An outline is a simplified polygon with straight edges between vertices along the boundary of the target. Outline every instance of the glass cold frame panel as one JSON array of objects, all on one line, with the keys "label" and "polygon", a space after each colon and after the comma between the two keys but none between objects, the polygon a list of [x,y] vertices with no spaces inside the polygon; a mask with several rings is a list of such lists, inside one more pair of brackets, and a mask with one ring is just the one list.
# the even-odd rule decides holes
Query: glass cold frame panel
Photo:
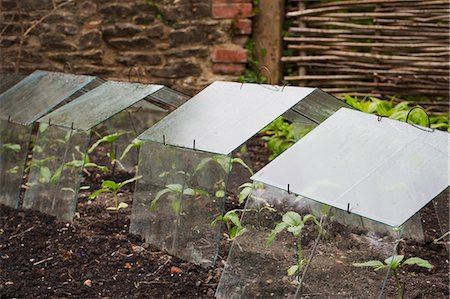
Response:
[{"label": "glass cold frame panel", "polygon": [[164,106],[169,106],[173,108],[176,108],[180,106],[190,99],[190,97],[182,93],[165,86],[150,95],[150,97],[154,102],[162,104]]},{"label": "glass cold frame panel", "polygon": [[441,144],[447,144],[448,133],[437,131],[425,132],[405,123],[384,118],[379,122],[376,116],[347,109],[341,109],[254,176],[253,179],[281,188],[286,189],[288,184],[293,192],[344,210],[349,206],[350,212],[395,227],[400,226],[415,214],[427,203],[448,186],[449,179],[447,172],[449,163],[448,154]]},{"label": "glass cold frame panel", "polygon": [[42,71],[36,71],[31,74],[0,95],[0,117],[4,119],[9,119],[14,122],[26,125],[30,124],[35,121],[53,108],[65,99],[90,82],[96,77],[88,76],[80,76],[67,74]]},{"label": "glass cold frame panel", "polygon": [[129,83],[113,81],[109,81],[96,88],[42,118],[40,122],[50,122],[57,125],[71,128],[75,128],[83,130],[88,130],[105,120],[136,103],[162,87],[159,85],[146,85],[135,83]]},{"label": "glass cold frame panel", "polygon": [[[216,298],[370,298],[380,294],[388,271],[375,271],[370,268],[358,268],[353,266],[353,262],[363,262],[373,258],[383,260],[394,254],[401,234],[381,235],[359,228],[350,227],[334,221],[336,209],[324,207],[319,213],[312,212],[309,208],[312,201],[273,187],[266,186],[262,189],[256,190],[249,196],[241,222],[246,231],[234,240],[216,293]],[[284,220],[283,216],[288,212],[296,212],[304,221],[306,215],[314,215],[326,233],[318,240],[320,228],[313,221],[306,221],[298,236],[284,229],[276,236],[271,246],[267,242],[273,229]],[[301,259],[301,276],[298,272],[289,274],[287,270],[294,266],[298,266]]]},{"label": "glass cold frame panel", "polygon": [[[310,88],[288,87],[283,88],[269,85],[230,83],[232,82],[215,82],[179,108],[140,136],[144,140],[149,140],[161,142],[165,139],[165,143],[186,148],[192,148],[195,139],[195,148],[204,151],[227,155],[237,148],[276,118],[288,110],[294,105],[310,94],[314,89]],[[248,111],[253,111],[249,115]]]},{"label": "glass cold frame panel", "polygon": [[23,170],[28,149],[31,131],[31,126],[25,126],[13,123],[6,120],[0,119],[0,199],[0,203],[16,209],[19,202],[19,193],[22,180]]},{"label": "glass cold frame panel", "polygon": [[33,151],[33,158],[30,163],[30,170],[27,184],[28,188],[25,193],[23,207],[37,210],[55,216],[59,219],[65,221],[72,221],[73,215],[75,211],[78,188],[81,178],[82,162],[89,140],[89,132],[73,130],[56,126],[49,126],[45,123],[41,123]]},{"label": "glass cold frame panel", "polygon": [[145,141],[141,147],[140,156],[139,173],[144,174],[143,178],[137,182],[133,203],[133,207],[130,231],[144,237],[148,243],[168,251],[169,253],[204,266],[213,265],[216,257],[220,235],[220,225],[210,226],[211,222],[222,213],[223,209],[225,191],[229,169],[230,157],[186,149],[149,141]]}]

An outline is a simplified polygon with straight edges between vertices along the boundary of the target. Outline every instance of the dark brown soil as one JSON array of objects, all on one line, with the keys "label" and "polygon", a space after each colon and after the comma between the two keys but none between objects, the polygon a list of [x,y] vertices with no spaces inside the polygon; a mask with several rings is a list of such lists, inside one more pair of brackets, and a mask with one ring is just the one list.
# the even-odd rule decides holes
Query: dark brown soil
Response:
[{"label": "dark brown soil", "polygon": [[[128,233],[130,217],[130,209],[121,210],[117,219],[115,213],[109,213],[104,209],[111,204],[111,195],[102,195],[92,202],[86,199],[90,192],[82,191],[79,198],[78,212],[73,223],[60,223],[53,217],[31,210],[14,210],[0,205],[0,298],[184,298],[213,298],[231,244],[224,237],[220,245],[219,257],[214,267],[206,269],[179,259],[151,247],[138,237]],[[400,281],[404,286],[405,298],[448,298],[449,293],[448,276],[449,262],[448,253],[444,244],[433,244],[432,240],[440,235],[433,208],[429,205],[424,210],[423,216],[426,239],[425,245],[406,240],[400,243],[398,253],[407,257],[416,256],[429,260],[435,267],[430,271],[415,267],[406,267],[400,274]],[[268,152],[261,141],[255,139],[250,142],[250,158],[255,169],[260,169],[267,161]],[[87,176],[86,183],[93,188],[98,188],[103,179],[112,179],[112,173],[102,177],[97,171]],[[132,191],[129,187],[120,195],[120,200],[131,204]],[[236,194],[229,193],[227,197],[227,210],[236,207]],[[395,288],[387,287],[388,298],[396,298]],[[115,173],[114,178],[120,180],[133,175]],[[388,284],[393,285],[392,277]],[[355,282],[355,288],[361,287]],[[331,279],[334,273],[329,273]]]}]

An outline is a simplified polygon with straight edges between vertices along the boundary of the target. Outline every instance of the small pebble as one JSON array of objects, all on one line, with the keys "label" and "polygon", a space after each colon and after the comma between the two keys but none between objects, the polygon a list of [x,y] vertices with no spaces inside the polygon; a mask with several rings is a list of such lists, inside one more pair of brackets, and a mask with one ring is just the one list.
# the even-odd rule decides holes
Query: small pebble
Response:
[{"label": "small pebble", "polygon": [[89,278],[88,280],[85,280],[83,284],[83,285],[88,287],[92,287],[92,282]]}]

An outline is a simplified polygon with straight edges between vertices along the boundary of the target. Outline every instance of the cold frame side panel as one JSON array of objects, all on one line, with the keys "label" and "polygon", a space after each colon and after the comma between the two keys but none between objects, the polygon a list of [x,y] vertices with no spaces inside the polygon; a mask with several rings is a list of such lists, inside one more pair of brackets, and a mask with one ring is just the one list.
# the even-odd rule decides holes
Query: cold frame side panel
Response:
[{"label": "cold frame side panel", "polygon": [[[241,220],[242,226],[245,230],[243,234],[234,239],[216,293],[216,297],[221,299],[236,298],[293,298],[298,286],[298,279],[296,275],[288,275],[288,269],[297,264],[298,250],[298,239],[285,230],[279,233],[271,245],[267,243],[272,230],[281,222],[284,214],[289,211],[297,213],[302,216],[308,214],[307,207],[303,201],[296,200],[296,196],[276,188],[265,186],[265,188],[254,190],[248,198]],[[304,229],[301,235],[302,245],[302,255],[308,256],[316,235],[310,223]]]},{"label": "cold frame side panel", "polygon": [[[438,219],[439,227],[440,225],[441,235],[442,235],[449,231],[449,226],[450,218],[449,214],[450,206],[449,204],[450,200],[450,190],[448,186],[445,190],[440,193],[437,197],[433,199],[433,204],[435,208],[436,215]],[[448,241],[450,237],[446,237],[443,241]],[[449,244],[448,247],[450,246]]]},{"label": "cold frame side panel", "polygon": [[221,162],[229,164],[229,157],[219,156],[224,160],[216,161],[217,157],[210,154],[175,147],[154,142],[143,142],[140,152],[139,175],[144,176],[137,183],[133,204],[130,232],[144,236],[148,243],[186,260],[206,266],[211,265],[216,258],[219,239],[219,226],[210,226],[211,223],[222,211],[227,173],[222,166]]},{"label": "cold frame side panel", "polygon": [[160,120],[170,112],[156,106],[145,100],[141,100],[133,105],[118,113],[94,128],[99,136],[106,136],[114,134],[119,134],[118,138],[111,143],[102,143],[109,153],[113,152],[114,157],[117,161],[116,170],[132,171],[138,165],[138,154],[140,141],[136,140],[137,136]]},{"label": "cold frame side panel", "polygon": [[77,195],[81,178],[81,172],[83,164],[83,156],[86,152],[86,148],[89,142],[89,132],[72,130],[55,126],[49,126],[45,123],[41,123],[33,151],[33,157],[30,164],[30,171],[28,181],[28,189],[26,190],[23,204],[24,208],[35,209],[50,215],[56,216],[59,220],[68,221],[72,221],[75,212],[77,200]]},{"label": "cold frame side panel", "polygon": [[22,176],[28,148],[31,132],[31,127],[12,123],[6,120],[0,119],[0,203],[14,208],[18,207],[20,187],[22,182]]}]

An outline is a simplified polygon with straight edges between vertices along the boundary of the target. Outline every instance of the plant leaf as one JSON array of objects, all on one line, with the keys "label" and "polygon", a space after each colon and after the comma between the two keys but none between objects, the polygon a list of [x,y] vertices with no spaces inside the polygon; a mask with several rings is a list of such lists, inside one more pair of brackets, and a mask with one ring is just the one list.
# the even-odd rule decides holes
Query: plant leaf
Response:
[{"label": "plant leaf", "polygon": [[130,179],[124,181],[118,184],[118,188],[116,189],[120,189],[125,185],[131,183],[138,180],[142,178],[143,177],[142,175],[140,176],[134,177]]},{"label": "plant leaf", "polygon": [[220,198],[224,197],[225,195],[225,191],[223,190],[218,190],[217,192],[216,190],[215,197]]},{"label": "plant leaf", "polygon": [[294,265],[290,267],[289,267],[287,271],[288,276],[292,276],[296,274],[298,272],[299,268],[299,266],[298,265]]},{"label": "plant leaf", "polygon": [[106,192],[110,192],[110,190],[106,189],[101,189],[94,191],[88,198],[88,200],[91,200],[98,196],[100,194]]},{"label": "plant leaf", "polygon": [[395,271],[398,267],[401,261],[403,260],[404,256],[405,255],[395,255],[388,258],[384,261],[389,268]]},{"label": "plant leaf", "polygon": [[270,246],[274,243],[273,242],[278,234],[284,230],[288,225],[284,222],[281,222],[276,225],[276,226],[271,232],[266,242],[267,245]]},{"label": "plant leaf", "polygon": [[102,184],[102,188],[106,188],[111,190],[114,191],[118,189],[118,184],[116,182],[109,180],[105,180]]},{"label": "plant leaf", "polygon": [[353,266],[358,267],[371,267],[376,269],[374,270],[378,270],[383,268],[387,268],[387,265],[383,264],[381,261],[377,260],[370,260],[370,261],[359,263],[352,263]]},{"label": "plant leaf", "polygon": [[128,208],[128,204],[124,202],[120,202],[117,208],[117,210]]},{"label": "plant leaf", "polygon": [[3,144],[3,147],[8,150],[10,150],[16,153],[20,152],[21,148],[20,144],[16,144],[6,143],[7,144]]},{"label": "plant leaf", "polygon": [[157,193],[155,197],[151,202],[149,209],[150,211],[154,211],[156,208],[157,203],[160,198],[165,194],[170,192],[174,192],[171,189],[167,188],[162,190],[161,190]]},{"label": "plant leaf", "polygon": [[297,212],[289,211],[285,213],[282,218],[283,222],[290,226],[298,226],[301,222],[302,224],[302,219],[300,215]]},{"label": "plant leaf", "polygon": [[432,264],[431,264],[426,260],[416,257],[411,257],[413,258],[409,258],[402,263],[402,265],[416,265],[420,267],[431,269],[434,267]]},{"label": "plant leaf", "polygon": [[240,204],[244,203],[248,196],[249,196],[253,189],[253,187],[245,187],[239,194],[239,204]]},{"label": "plant leaf", "polygon": [[244,168],[248,170],[251,175],[255,174],[254,173],[253,171],[242,159],[238,158],[233,158],[231,161],[231,163],[237,163],[243,166]]}]

